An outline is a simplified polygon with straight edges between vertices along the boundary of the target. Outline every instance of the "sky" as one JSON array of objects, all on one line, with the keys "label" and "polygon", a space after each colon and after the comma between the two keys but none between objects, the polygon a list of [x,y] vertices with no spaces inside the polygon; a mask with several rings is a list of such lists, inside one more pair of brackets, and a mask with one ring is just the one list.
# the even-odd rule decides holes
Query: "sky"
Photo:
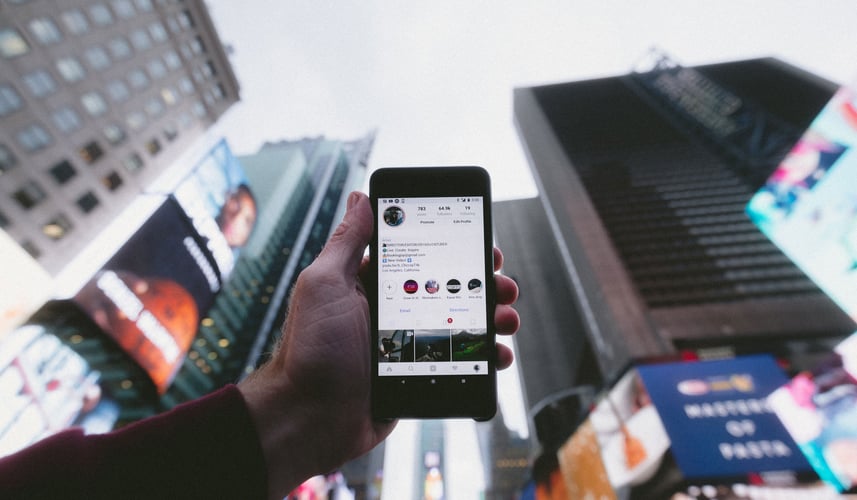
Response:
[{"label": "sky", "polygon": [[772,55],[840,84],[857,77],[857,9],[852,0],[798,1],[792,0],[720,1],[630,0],[580,1],[573,0],[400,2],[376,0],[356,2],[311,1],[209,0],[211,14],[224,44],[232,48],[231,59],[241,87],[242,100],[217,125],[238,154],[254,153],[265,141],[319,134],[338,139],[356,138],[375,128],[379,131],[369,166],[478,164],[492,172],[495,200],[535,196],[536,189],[513,123],[512,94],[515,87],[626,74],[655,46],[685,66]]},{"label": "sky", "polygon": [[[524,151],[515,130],[512,107],[514,88],[626,74],[640,64],[653,47],[663,51],[678,63],[687,66],[773,56],[842,85],[857,78],[857,7],[852,0],[719,0],[715,1],[659,0],[583,0],[485,1],[435,0],[428,2],[367,0],[358,2],[322,1],[207,0],[222,42],[231,48],[231,60],[241,87],[241,99],[216,126],[237,154],[252,154],[266,141],[320,135],[343,140],[358,138],[374,128],[378,133],[370,161],[370,170],[384,166],[477,164],[492,173],[495,200],[531,197],[537,194]],[[456,447],[457,467],[471,466],[448,479],[447,498],[479,498],[481,471],[475,445]],[[388,462],[398,464],[413,453],[414,426],[404,423],[388,443]],[[385,478],[389,491],[408,491],[416,479],[408,475]],[[446,429],[450,436],[471,436],[467,422],[456,421]],[[500,378],[500,388],[514,385]]]}]

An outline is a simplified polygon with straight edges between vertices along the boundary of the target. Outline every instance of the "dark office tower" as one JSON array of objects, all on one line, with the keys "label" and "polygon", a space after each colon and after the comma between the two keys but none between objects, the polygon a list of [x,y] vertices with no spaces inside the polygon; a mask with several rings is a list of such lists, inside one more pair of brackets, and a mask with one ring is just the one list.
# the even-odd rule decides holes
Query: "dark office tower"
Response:
[{"label": "dark office tower", "polygon": [[121,0],[34,0],[24,1],[0,0],[0,207],[0,228],[6,232],[53,276],[60,272],[95,236],[190,147],[239,97],[239,86],[203,1]]},{"label": "dark office tower", "polygon": [[[543,241],[555,246],[558,259],[540,263],[565,274],[582,324],[604,375],[615,376],[632,357],[671,354],[681,347],[732,347],[761,342],[771,348],[779,341],[843,335],[853,330],[855,325],[748,220],[743,208],[833,92],[835,85],[774,59],[760,59],[685,68],[661,59],[654,69],[622,76],[515,90],[515,116],[540,192],[550,238]],[[540,285],[528,282],[523,290]]]}]

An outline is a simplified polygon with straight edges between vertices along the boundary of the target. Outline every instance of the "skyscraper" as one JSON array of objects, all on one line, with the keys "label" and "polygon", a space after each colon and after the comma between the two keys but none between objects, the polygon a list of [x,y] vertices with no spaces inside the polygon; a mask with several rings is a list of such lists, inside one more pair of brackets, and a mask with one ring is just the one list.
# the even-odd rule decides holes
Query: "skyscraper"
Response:
[{"label": "skyscraper", "polygon": [[50,273],[56,275],[98,232],[184,152],[239,98],[239,86],[203,0],[172,2],[152,0],[71,0],[58,3],[45,0],[6,0],[0,3],[0,202],[0,227]]},{"label": "skyscraper", "polygon": [[[567,298],[579,312],[579,328],[584,331],[604,377],[616,377],[632,358],[670,354],[681,348],[706,346],[736,348],[761,341],[771,348],[787,340],[835,337],[851,332],[855,325],[760,232],[743,213],[746,203],[834,91],[835,85],[775,59],[760,59],[686,68],[662,59],[652,68],[622,76],[515,90],[515,119],[541,193],[544,222],[551,236],[546,242],[559,258],[543,264],[563,272],[572,296]],[[523,335],[518,342],[540,342]],[[511,258],[507,272],[517,273]],[[539,283],[522,285],[522,293]]]},{"label": "skyscraper", "polygon": [[289,293],[300,271],[312,262],[344,213],[346,199],[350,191],[361,187],[375,135],[370,133],[356,141],[337,141],[322,137],[265,144],[256,154],[239,157],[258,207],[258,218],[253,233],[238,258],[235,268],[201,324],[195,340],[172,386],[163,397],[163,404],[167,407],[202,395],[224,384],[236,381],[254,369],[273,349],[286,313]]}]

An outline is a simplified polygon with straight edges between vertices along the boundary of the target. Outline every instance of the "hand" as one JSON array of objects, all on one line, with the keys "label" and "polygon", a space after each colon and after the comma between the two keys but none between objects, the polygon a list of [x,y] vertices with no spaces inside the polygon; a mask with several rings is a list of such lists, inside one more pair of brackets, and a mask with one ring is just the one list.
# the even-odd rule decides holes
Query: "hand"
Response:
[{"label": "hand", "polygon": [[[314,475],[329,472],[349,460],[368,452],[394,430],[395,422],[373,421],[370,410],[370,360],[369,309],[362,277],[366,272],[369,260],[362,256],[372,234],[374,220],[369,201],[365,194],[354,192],[349,195],[346,216],[315,261],[302,272],[296,283],[281,341],[269,362],[239,384],[257,428],[267,465],[269,497],[281,498],[304,480]],[[510,306],[517,297],[517,284],[507,276],[495,275],[497,294],[495,321],[498,333],[514,334],[519,324],[518,313]],[[498,368],[506,368],[513,362],[512,352],[505,346],[498,345]],[[502,265],[502,254],[495,248],[495,269]]]}]

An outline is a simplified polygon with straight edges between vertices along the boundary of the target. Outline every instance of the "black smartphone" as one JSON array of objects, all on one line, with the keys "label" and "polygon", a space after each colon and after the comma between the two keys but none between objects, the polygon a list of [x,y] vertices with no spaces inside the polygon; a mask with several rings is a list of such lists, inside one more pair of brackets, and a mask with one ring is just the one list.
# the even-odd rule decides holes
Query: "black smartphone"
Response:
[{"label": "black smartphone", "polygon": [[370,179],[370,197],[375,217],[375,229],[370,248],[370,299],[372,342],[372,410],[374,418],[432,418],[461,417],[488,420],[496,413],[496,353],[494,319],[495,297],[490,182],[488,172],[479,166],[386,168],[375,170]]}]

